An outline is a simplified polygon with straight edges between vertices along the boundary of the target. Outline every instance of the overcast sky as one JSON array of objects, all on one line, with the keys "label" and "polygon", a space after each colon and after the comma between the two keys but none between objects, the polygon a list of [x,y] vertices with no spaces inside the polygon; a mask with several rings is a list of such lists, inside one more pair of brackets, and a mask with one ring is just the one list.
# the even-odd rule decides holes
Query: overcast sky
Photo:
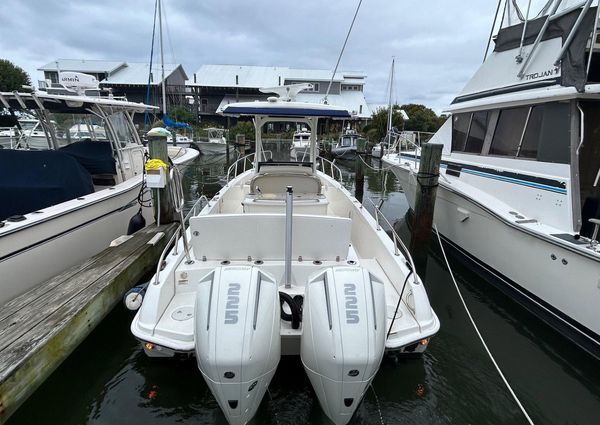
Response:
[{"label": "overcast sky", "polygon": [[[396,57],[396,98],[399,103],[422,103],[440,112],[462,88],[481,63],[496,5],[496,0],[364,0],[339,69],[364,71],[368,76],[364,92],[368,102],[386,103],[386,88],[392,56]],[[203,64],[233,64],[283,66],[332,70],[359,0],[236,0],[163,0],[168,32],[165,28],[165,61],[182,63],[189,77]],[[95,2],[87,0],[2,0],[0,11],[0,58],[6,58],[25,69],[35,82],[42,77],[37,68],[58,58],[119,60],[135,62],[148,62],[150,53],[154,0],[106,0]]]}]

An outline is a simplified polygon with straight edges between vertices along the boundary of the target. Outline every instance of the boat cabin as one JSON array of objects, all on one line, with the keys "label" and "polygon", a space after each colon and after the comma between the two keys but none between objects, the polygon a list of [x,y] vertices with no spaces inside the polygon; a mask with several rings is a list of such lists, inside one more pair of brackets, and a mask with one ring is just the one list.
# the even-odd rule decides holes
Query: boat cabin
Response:
[{"label": "boat cabin", "polygon": [[530,216],[542,218],[548,224],[590,237],[593,227],[588,219],[600,217],[600,145],[597,141],[600,134],[600,75],[600,45],[598,41],[598,10],[593,1],[575,2],[548,1],[540,10],[521,11],[515,2],[507,1],[493,40],[494,49],[448,110],[453,115],[440,131],[445,143],[447,173],[456,176],[466,173],[479,178],[488,178],[488,184],[494,180],[509,183],[511,188],[519,186],[522,190],[497,190],[495,196]]}]

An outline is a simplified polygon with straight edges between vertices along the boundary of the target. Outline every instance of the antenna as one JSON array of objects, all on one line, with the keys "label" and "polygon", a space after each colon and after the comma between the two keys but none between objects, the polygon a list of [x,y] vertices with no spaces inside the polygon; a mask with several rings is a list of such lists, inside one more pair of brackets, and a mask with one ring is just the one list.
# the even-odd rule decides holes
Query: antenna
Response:
[{"label": "antenna", "polygon": [[355,21],[361,5],[363,0],[359,0],[359,2],[351,24],[344,42],[341,50],[336,64],[329,83],[324,99],[324,103],[327,104],[327,99],[336,73],[347,42]]}]

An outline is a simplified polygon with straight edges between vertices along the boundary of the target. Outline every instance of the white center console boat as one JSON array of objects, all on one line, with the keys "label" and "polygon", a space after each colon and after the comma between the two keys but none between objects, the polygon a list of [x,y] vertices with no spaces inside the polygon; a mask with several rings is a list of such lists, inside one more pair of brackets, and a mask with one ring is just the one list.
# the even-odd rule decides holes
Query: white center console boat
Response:
[{"label": "white center console boat", "polygon": [[[347,110],[334,106],[286,101],[272,97],[269,101],[229,104],[222,111],[228,116],[253,116],[256,128],[256,154],[241,159],[230,167],[227,183],[197,215],[193,213],[187,231],[161,259],[161,265],[149,285],[142,304],[130,327],[149,356],[195,355],[200,371],[230,424],[244,424],[252,419],[275,372],[282,355],[299,356],[325,413],[335,424],[345,424],[350,420],[378,369],[385,349],[410,354],[423,352],[441,324],[431,307],[423,284],[414,271],[412,260],[395,234],[392,240],[381,227],[379,211],[374,219],[336,178],[342,175],[333,164],[316,156],[315,131],[319,117],[346,119],[351,116]],[[262,148],[262,125],[273,122],[301,122],[311,129],[309,161],[304,162],[273,162]],[[253,157],[252,168],[246,169],[249,158]]]}]

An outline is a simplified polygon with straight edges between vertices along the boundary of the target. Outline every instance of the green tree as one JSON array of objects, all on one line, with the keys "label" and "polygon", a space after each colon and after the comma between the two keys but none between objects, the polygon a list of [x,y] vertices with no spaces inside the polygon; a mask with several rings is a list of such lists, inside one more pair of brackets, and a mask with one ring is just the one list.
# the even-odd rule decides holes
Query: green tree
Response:
[{"label": "green tree", "polygon": [[236,125],[232,126],[229,130],[229,139],[234,142],[237,134],[244,134],[247,143],[250,140],[255,140],[255,128],[253,122],[249,121],[238,121]]},{"label": "green tree", "polygon": [[31,81],[29,75],[20,67],[5,59],[0,59],[0,91],[4,92],[17,90],[22,91],[22,85],[31,85]]},{"label": "green tree", "polygon": [[198,122],[198,116],[188,108],[184,106],[174,106],[168,113],[169,116],[176,121],[190,124]]},{"label": "green tree", "polygon": [[[387,132],[388,108],[378,108],[371,118],[371,120],[368,125],[363,128],[363,132],[368,138],[372,142],[376,143],[382,140],[386,136]],[[392,126],[401,131],[403,124],[404,121],[399,111],[400,107],[397,105],[392,106]]]},{"label": "green tree", "polygon": [[438,116],[432,109],[420,104],[406,104],[399,107],[406,112],[409,117],[405,124],[405,130],[431,132],[436,132],[444,122],[446,118]]}]

